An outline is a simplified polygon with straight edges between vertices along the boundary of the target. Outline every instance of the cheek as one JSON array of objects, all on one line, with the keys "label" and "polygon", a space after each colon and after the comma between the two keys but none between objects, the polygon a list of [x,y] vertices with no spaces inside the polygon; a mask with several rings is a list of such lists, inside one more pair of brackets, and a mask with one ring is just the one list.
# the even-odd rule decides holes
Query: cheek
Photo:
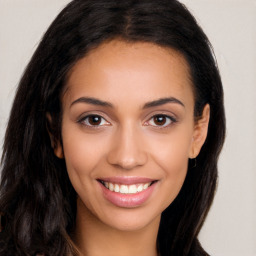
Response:
[{"label": "cheek", "polygon": [[163,172],[164,182],[166,186],[166,190],[170,192],[169,193],[173,194],[173,197],[177,197],[176,196],[181,188],[182,185],[186,176],[188,164],[187,151],[183,148],[170,145],[165,147],[165,150],[163,150],[156,155],[155,154],[155,159],[156,163],[160,166]]},{"label": "cheek", "polygon": [[182,171],[186,170],[187,165],[189,156],[190,149],[192,144],[192,130],[187,130],[183,132],[183,130],[171,133],[167,136],[159,137],[152,140],[151,149],[151,154],[154,159],[162,168],[166,173],[166,175],[172,174],[177,174]]},{"label": "cheek", "polygon": [[97,174],[97,170],[105,154],[104,141],[100,136],[88,136],[81,130],[76,127],[65,125],[62,131],[63,143],[64,154],[66,165],[67,171],[71,182],[74,188],[79,196],[86,205],[93,211],[95,204],[94,202],[96,193],[95,188],[95,182],[94,178]]},{"label": "cheek", "polygon": [[188,154],[187,147],[181,144],[182,143],[174,144],[170,143],[169,145],[166,145],[161,148],[163,149],[156,153],[155,158],[156,158],[156,162],[160,165],[165,172],[166,176],[173,175],[178,175],[183,172],[187,170]]},{"label": "cheek", "polygon": [[[188,163],[188,159],[189,151],[191,146],[192,138],[192,133],[187,130],[187,133],[174,133],[164,138],[159,138],[156,140],[154,140],[154,144],[151,145],[151,156],[155,163],[159,166],[163,177],[162,182],[163,190],[161,191],[166,191],[164,198],[166,207],[171,203],[178,194],[182,186],[185,179],[187,173]],[[156,148],[159,150],[152,150]]]},{"label": "cheek", "polygon": [[74,175],[83,176],[91,176],[96,166],[100,163],[105,151],[104,145],[105,145],[103,138],[100,136],[88,136],[81,130],[77,128],[71,127],[65,127],[62,132],[63,140],[63,146],[67,169],[70,176]]}]

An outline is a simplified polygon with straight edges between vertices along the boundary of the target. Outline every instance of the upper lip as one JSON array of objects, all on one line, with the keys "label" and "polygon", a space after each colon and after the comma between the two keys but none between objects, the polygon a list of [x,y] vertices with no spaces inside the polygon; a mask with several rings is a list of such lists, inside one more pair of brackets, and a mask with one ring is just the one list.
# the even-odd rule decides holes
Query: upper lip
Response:
[{"label": "upper lip", "polygon": [[114,183],[119,184],[124,184],[129,185],[134,184],[145,183],[149,183],[157,180],[155,179],[145,177],[133,176],[115,176],[113,177],[107,177],[96,179],[99,181]]}]

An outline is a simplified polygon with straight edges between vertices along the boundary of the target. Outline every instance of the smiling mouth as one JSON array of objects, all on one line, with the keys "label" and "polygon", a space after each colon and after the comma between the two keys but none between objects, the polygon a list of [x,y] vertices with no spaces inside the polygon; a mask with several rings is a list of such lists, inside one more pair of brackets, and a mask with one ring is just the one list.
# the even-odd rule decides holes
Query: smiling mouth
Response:
[{"label": "smiling mouth", "polygon": [[143,191],[149,188],[152,184],[156,182],[156,181],[149,182],[145,183],[131,184],[130,185],[120,184],[110,182],[99,180],[100,183],[104,185],[107,189],[113,192],[124,194],[135,194]]}]

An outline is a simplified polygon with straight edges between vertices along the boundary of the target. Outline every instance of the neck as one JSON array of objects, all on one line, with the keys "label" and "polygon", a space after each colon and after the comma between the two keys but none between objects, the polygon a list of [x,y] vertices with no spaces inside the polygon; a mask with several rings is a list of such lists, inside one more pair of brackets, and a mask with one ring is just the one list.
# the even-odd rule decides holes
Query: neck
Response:
[{"label": "neck", "polygon": [[74,238],[75,243],[79,249],[80,253],[80,256],[97,256],[101,255],[110,256],[132,256],[136,255],[145,256],[157,256],[157,247],[156,245],[158,229],[159,227],[160,217],[158,217],[151,223],[147,226],[139,230],[128,231],[120,230],[111,227],[105,224],[96,218],[88,209],[83,211],[79,210],[79,204],[78,204],[75,233]]}]

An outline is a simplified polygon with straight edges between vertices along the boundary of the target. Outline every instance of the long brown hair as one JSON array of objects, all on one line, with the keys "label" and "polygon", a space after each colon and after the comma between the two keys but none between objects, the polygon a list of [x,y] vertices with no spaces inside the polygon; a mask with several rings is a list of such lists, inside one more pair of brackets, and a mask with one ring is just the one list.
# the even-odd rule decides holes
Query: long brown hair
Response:
[{"label": "long brown hair", "polygon": [[180,52],[188,62],[195,93],[195,118],[201,115],[204,106],[208,103],[211,109],[210,120],[207,139],[197,159],[197,164],[194,168],[189,164],[186,180],[177,198],[162,214],[158,237],[158,249],[161,256],[174,255],[207,255],[198,242],[197,236],[213,201],[217,179],[217,161],[225,138],[225,120],[222,84],[211,46],[206,36],[186,7],[175,0],[108,0],[74,0],[59,14],[47,31],[27,67],[20,82],[12,108],[4,142],[2,161],[2,172],[0,192],[0,208],[4,221],[4,226],[0,236],[0,255],[34,255],[39,252],[51,256],[73,255],[70,237],[74,228],[76,213],[76,194],[69,180],[64,161],[55,157],[47,131],[46,113],[51,113],[52,119],[51,132],[57,139],[61,139],[61,120],[62,114],[60,98],[69,72],[75,63],[93,48],[95,48],[105,41],[117,38],[131,42],[143,41],[174,49]]}]

